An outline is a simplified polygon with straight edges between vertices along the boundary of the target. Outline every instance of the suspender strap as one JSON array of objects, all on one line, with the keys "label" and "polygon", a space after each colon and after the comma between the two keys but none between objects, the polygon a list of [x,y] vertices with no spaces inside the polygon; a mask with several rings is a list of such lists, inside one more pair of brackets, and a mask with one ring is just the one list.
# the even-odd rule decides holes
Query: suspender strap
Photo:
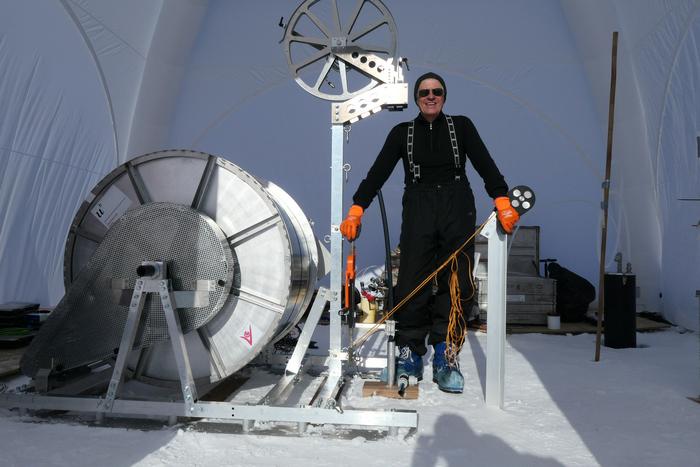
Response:
[{"label": "suspender strap", "polygon": [[[407,133],[407,154],[409,169],[412,175],[413,183],[417,183],[420,178],[420,165],[414,164],[413,157],[414,129],[415,122],[411,120]],[[456,133],[452,117],[445,115],[448,126],[456,173],[455,174],[455,180],[458,181],[461,179],[460,171],[461,165],[457,140]]]},{"label": "suspender strap", "polygon": [[459,169],[461,165],[460,160],[456,134],[453,121],[449,115],[445,115],[447,121],[450,137],[453,154],[454,158],[455,168]]},{"label": "suspender strap", "polygon": [[413,159],[413,150],[414,128],[414,121],[411,122],[408,128],[407,139],[407,154],[409,169],[413,177],[413,183],[418,183],[420,176],[420,166],[414,164]]}]

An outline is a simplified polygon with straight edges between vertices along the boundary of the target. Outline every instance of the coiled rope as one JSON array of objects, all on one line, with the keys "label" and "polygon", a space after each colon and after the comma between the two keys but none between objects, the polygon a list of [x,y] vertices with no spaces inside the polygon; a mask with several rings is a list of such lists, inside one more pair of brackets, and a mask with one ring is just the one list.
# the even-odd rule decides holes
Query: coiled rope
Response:
[{"label": "coiled rope", "polygon": [[385,313],[383,317],[365,333],[354,340],[349,348],[356,349],[361,345],[374,333],[379,330],[380,326],[409,301],[425,286],[437,277],[439,273],[449,265],[451,266],[449,285],[451,300],[451,307],[446,339],[446,358],[451,364],[456,364],[457,358],[465,339],[467,328],[463,316],[461,293],[458,278],[458,254],[466,255],[469,266],[468,276],[472,287],[472,295],[464,300],[467,301],[473,298],[475,288],[471,272],[471,262],[468,256],[463,251],[482,230],[495,214],[492,214],[476,229],[472,235],[468,238],[453,252],[447,258],[440,266],[422,281],[392,309]]}]

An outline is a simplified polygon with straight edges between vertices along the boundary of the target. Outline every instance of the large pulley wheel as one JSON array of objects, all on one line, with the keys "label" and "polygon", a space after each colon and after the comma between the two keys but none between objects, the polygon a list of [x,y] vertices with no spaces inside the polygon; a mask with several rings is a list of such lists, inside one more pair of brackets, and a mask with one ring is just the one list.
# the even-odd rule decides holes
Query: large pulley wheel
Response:
[{"label": "large pulley wheel", "polygon": [[392,16],[384,4],[378,0],[305,0],[292,15],[286,27],[282,42],[291,74],[302,88],[313,95],[329,101],[345,101],[378,85],[378,81],[345,61],[341,55],[368,53],[392,63],[397,64],[397,29]]}]

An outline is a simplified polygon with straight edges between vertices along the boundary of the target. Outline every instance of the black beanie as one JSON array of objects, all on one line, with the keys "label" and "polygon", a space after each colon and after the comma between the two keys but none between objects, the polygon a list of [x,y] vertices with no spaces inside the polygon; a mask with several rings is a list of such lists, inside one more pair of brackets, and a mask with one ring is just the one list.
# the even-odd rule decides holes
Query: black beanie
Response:
[{"label": "black beanie", "polygon": [[437,74],[433,72],[428,72],[419,77],[416,81],[414,86],[414,90],[413,97],[414,95],[414,100],[417,104],[417,99],[418,99],[417,95],[419,86],[422,81],[426,79],[434,79],[438,80],[441,84],[444,90],[444,98],[446,101],[447,89],[445,83],[442,77]]}]

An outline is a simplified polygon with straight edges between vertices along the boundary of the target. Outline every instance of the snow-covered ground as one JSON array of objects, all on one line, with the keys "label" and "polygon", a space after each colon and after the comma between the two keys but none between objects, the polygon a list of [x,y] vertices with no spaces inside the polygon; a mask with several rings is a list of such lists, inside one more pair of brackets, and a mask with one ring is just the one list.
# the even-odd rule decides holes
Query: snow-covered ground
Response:
[{"label": "snow-covered ground", "polygon": [[191,423],[168,427],[100,427],[68,420],[36,419],[0,410],[0,464],[7,466],[124,466],[128,465],[247,466],[524,466],[700,466],[700,405],[686,398],[700,395],[700,358],[698,334],[672,329],[660,332],[637,334],[638,349],[603,349],[600,363],[593,362],[595,336],[510,335],[507,342],[505,410],[484,406],[486,334],[471,333],[460,358],[467,377],[464,395],[451,395],[440,392],[427,376],[420,384],[420,399],[412,401],[361,397],[361,380],[353,381],[342,402],[345,406],[378,408],[385,407],[416,409],[420,415],[417,432],[401,431],[398,439],[365,431],[340,432],[331,427],[312,427],[306,435],[282,435],[279,430],[268,430],[263,434],[248,434]]}]

